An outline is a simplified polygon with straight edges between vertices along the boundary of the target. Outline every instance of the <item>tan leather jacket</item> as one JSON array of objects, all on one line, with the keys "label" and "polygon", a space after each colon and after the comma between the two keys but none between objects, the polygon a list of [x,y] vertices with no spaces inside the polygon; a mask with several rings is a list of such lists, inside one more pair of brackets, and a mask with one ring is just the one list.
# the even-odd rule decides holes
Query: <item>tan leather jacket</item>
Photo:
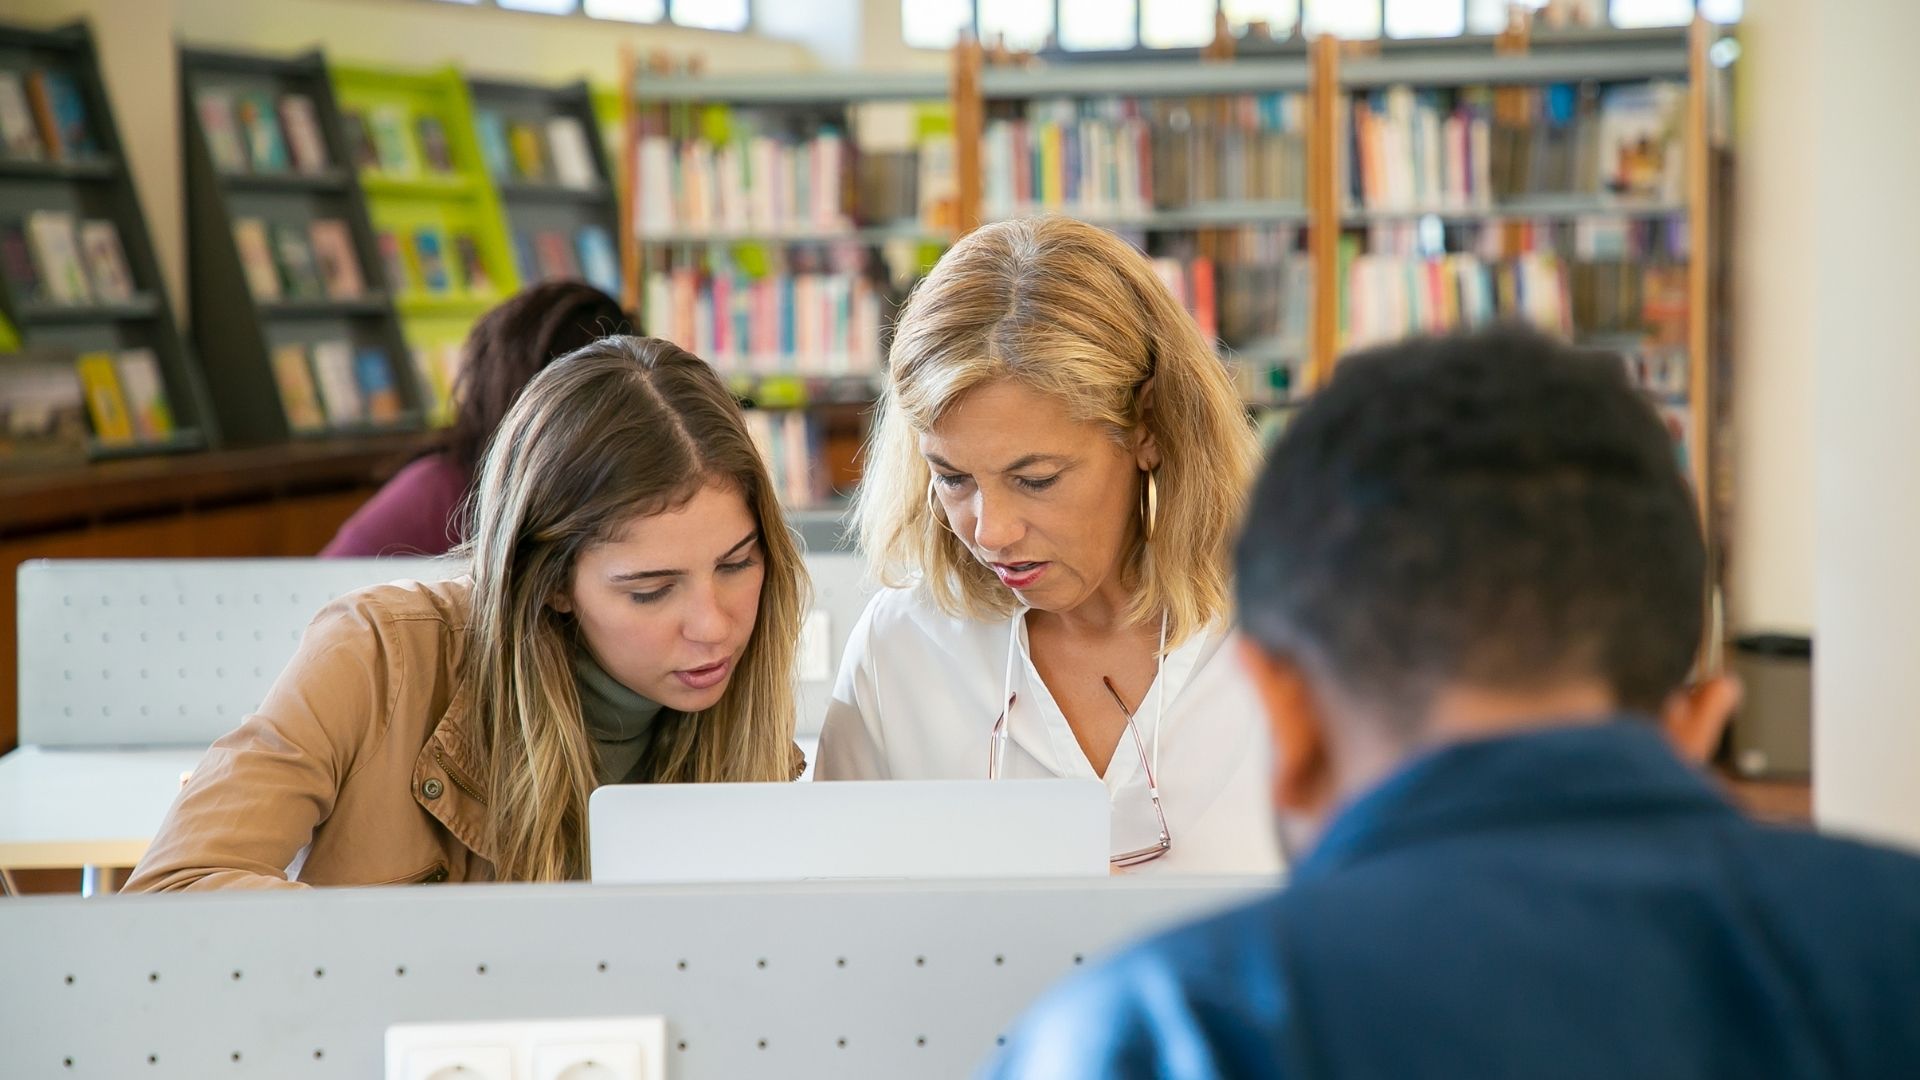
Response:
[{"label": "tan leather jacket", "polygon": [[315,617],[293,658],[256,713],[214,744],[183,789],[124,891],[394,884],[492,880],[484,789],[488,763],[456,684],[468,638],[471,578],[438,582],[405,582],[368,588],[340,598]]}]

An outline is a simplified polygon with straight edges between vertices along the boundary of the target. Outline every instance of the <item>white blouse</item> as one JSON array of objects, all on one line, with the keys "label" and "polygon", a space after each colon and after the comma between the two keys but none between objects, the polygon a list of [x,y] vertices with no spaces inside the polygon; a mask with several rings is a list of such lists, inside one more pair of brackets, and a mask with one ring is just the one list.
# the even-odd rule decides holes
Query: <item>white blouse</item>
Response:
[{"label": "white blouse", "polygon": [[[1030,658],[1024,611],[1010,619],[983,622],[943,615],[909,589],[887,589],[873,597],[849,640],[820,738],[815,773],[819,780],[906,779],[986,779],[992,728],[1004,706],[1009,649],[1015,650],[1010,687],[1018,699],[1008,719],[1002,778],[1093,778],[1098,777]],[[1280,867],[1270,799],[1268,738],[1256,692],[1237,662],[1233,633],[1223,626],[1195,635],[1166,656],[1161,671],[1133,716],[1148,756],[1154,753],[1156,717],[1164,717],[1155,769],[1171,845],[1165,856],[1134,868],[1139,873],[1274,874]],[[1148,847],[1159,837],[1140,750],[1124,730],[1104,776],[1113,811],[1112,845],[1115,853]]]}]

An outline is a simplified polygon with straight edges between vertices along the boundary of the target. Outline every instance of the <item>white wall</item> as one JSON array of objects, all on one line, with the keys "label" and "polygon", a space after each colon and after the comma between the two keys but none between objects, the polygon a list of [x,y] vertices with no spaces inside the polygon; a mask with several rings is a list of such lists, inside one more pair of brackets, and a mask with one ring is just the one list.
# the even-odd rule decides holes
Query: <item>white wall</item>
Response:
[{"label": "white wall", "polygon": [[1810,245],[1800,269],[1811,301],[1816,371],[1816,640],[1815,811],[1823,827],[1920,846],[1920,544],[1920,340],[1915,333],[1915,252],[1920,250],[1920,140],[1903,110],[1920,96],[1920,70],[1911,49],[1920,38],[1920,5],[1908,0],[1852,0],[1819,6],[1818,17],[1796,44],[1813,56],[1812,78],[1797,89],[1810,96],[1816,122],[1802,133],[1813,170],[1812,197],[1799,212],[1811,216]]},{"label": "white wall", "polygon": [[1816,346],[1809,266],[1815,228],[1813,156],[1807,152],[1807,139],[1819,119],[1814,97],[1803,89],[1813,77],[1815,58],[1805,41],[1825,15],[1823,7],[1797,0],[1750,0],[1739,33],[1743,53],[1735,69],[1737,192],[1732,221],[1733,332],[1732,541],[1727,583],[1730,625],[1741,631],[1763,629],[1808,634],[1814,624],[1814,377]]}]

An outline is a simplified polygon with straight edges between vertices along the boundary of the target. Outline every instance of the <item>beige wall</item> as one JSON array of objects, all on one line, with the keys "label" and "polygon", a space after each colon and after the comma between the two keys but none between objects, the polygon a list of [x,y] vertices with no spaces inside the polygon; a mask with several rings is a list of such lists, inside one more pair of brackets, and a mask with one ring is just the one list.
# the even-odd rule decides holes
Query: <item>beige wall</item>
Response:
[{"label": "beige wall", "polygon": [[621,48],[628,44],[643,54],[662,49],[676,56],[702,56],[712,71],[805,70],[816,62],[804,45],[755,34],[727,34],[671,27],[633,26],[407,0],[6,0],[4,19],[30,25],[55,25],[86,16],[92,23],[121,134],[175,311],[185,319],[186,252],[176,42],[244,51],[295,52],[321,46],[333,60],[395,66],[436,66],[453,62],[476,75],[558,82],[584,77],[610,85],[619,82]]},{"label": "beige wall", "polygon": [[1817,352],[1813,310],[1814,162],[1806,143],[1819,118],[1814,96],[1803,89],[1813,77],[1814,56],[1805,43],[1823,12],[1802,0],[1750,0],[1739,32],[1743,51],[1736,70],[1737,202],[1733,214],[1734,393],[1732,551],[1728,574],[1730,620],[1735,629],[1770,629],[1806,633],[1814,624],[1814,369]]}]

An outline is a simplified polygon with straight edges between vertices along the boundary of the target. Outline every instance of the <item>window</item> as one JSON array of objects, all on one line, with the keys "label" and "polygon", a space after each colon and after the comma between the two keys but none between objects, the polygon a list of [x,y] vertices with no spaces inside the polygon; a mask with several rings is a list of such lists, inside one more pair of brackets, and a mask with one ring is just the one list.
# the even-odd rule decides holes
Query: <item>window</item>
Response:
[{"label": "window", "polygon": [[1304,0],[1303,31],[1309,35],[1329,34],[1348,39],[1367,39],[1380,37],[1382,9],[1377,0]]},{"label": "window", "polygon": [[1254,22],[1264,22],[1275,39],[1290,37],[1299,19],[1300,0],[1221,0],[1221,10],[1226,16],[1230,31],[1241,35]]},{"label": "window", "polygon": [[1386,35],[1395,38],[1455,37],[1465,31],[1465,8],[1458,0],[1386,0],[1384,18]]},{"label": "window", "polygon": [[[1224,15],[1230,32],[1240,36],[1254,23],[1265,23],[1274,39],[1285,39],[1298,27],[1307,35],[1330,34],[1350,39],[1451,37],[1464,34],[1491,35],[1507,29],[1510,7],[1544,8],[1549,0],[901,0],[903,38],[909,46],[942,50],[953,45],[969,27],[989,46],[1000,36],[1009,48],[1031,52],[1056,45],[1069,52],[1202,47],[1212,42],[1216,13]],[[1685,25],[1697,13],[1710,20],[1726,24],[1740,20],[1745,0],[1579,0],[1571,5],[1577,23],[1590,18],[1622,28]],[[694,0],[671,0],[676,9]],[[596,0],[585,0],[590,13]]]},{"label": "window", "polygon": [[1009,50],[1036,51],[1050,44],[1054,31],[1054,8],[1048,0],[977,0],[976,16],[980,41],[989,45],[1001,40]]},{"label": "window", "polygon": [[1140,32],[1141,43],[1150,48],[1195,48],[1207,46],[1214,38],[1215,7],[1213,3],[1190,0],[1142,0],[1143,5]]},{"label": "window", "polygon": [[[739,32],[749,29],[751,0],[440,0],[470,7],[494,7],[502,10],[560,16],[583,15],[588,18],[637,23],[672,23],[692,28]],[[952,0],[963,8],[970,7],[970,0]],[[919,6],[920,0],[915,0],[909,7]]]},{"label": "window", "polygon": [[904,41],[909,47],[942,49],[951,47],[958,39],[961,32],[973,23],[972,0],[902,0],[902,28]]},{"label": "window", "polygon": [[657,22],[665,20],[665,0],[584,0],[586,15],[595,18],[635,22]]},{"label": "window", "polygon": [[1059,43],[1063,49],[1081,51],[1132,49],[1138,44],[1137,27],[1138,11],[1134,0],[1060,0],[1059,19]]}]

